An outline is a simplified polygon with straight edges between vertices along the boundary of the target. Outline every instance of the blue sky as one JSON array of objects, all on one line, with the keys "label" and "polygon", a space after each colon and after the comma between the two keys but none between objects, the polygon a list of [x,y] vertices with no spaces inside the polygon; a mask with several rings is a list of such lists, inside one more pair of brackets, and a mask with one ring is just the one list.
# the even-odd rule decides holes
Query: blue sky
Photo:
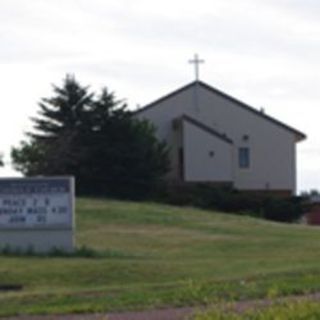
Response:
[{"label": "blue sky", "polygon": [[[312,0],[203,0],[189,2],[185,1],[109,0],[0,0],[0,78],[2,106],[0,110],[0,145],[8,160],[10,147],[17,144],[31,125],[29,118],[38,110],[37,103],[40,98],[51,94],[51,83],[59,84],[66,73],[74,73],[81,83],[91,85],[94,90],[106,86],[115,92],[119,98],[126,98],[130,108],[145,104],[193,80],[193,68],[187,62],[196,51],[207,61],[201,68],[200,79],[258,108],[265,107],[266,113],[308,134],[308,140],[298,145],[298,183],[300,191],[320,187],[319,165],[320,155],[320,142],[318,130],[320,99],[320,66],[319,62],[320,50],[320,2]],[[0,171],[0,175],[14,175],[13,171],[8,166]]]}]

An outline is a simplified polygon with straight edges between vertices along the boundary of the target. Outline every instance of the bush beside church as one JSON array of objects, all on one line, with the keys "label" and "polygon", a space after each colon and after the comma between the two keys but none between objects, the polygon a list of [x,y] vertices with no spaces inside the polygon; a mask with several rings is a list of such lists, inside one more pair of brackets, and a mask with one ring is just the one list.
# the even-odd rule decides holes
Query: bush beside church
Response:
[{"label": "bush beside church", "polygon": [[234,190],[232,187],[215,187],[209,184],[198,184],[186,185],[167,185],[158,196],[158,200],[172,204],[182,206],[193,206],[212,210],[216,210],[228,213],[234,213],[242,215],[247,215],[280,222],[295,222],[299,220],[306,211],[306,198],[297,196],[287,197],[278,197],[274,195],[266,193],[258,193]]}]

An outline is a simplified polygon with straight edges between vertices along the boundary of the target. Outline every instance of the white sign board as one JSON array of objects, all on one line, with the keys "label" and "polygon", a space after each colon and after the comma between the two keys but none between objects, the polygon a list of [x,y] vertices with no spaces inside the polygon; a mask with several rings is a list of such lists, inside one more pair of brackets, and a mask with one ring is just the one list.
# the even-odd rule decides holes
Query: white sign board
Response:
[{"label": "white sign board", "polygon": [[73,229],[74,193],[74,186],[73,178],[68,178],[60,177],[58,178],[42,178],[0,179],[0,229],[57,229]]}]

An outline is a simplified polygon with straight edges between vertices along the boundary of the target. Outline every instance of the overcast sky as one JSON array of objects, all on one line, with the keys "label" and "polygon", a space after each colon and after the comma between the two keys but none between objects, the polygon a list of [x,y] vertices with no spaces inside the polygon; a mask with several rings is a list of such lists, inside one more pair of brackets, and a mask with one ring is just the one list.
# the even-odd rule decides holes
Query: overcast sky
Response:
[{"label": "overcast sky", "polygon": [[[93,90],[106,86],[117,94],[118,98],[125,98],[131,108],[148,103],[177,88],[194,80],[193,68],[187,62],[196,51],[207,62],[201,66],[200,79],[258,108],[264,107],[268,114],[306,133],[309,139],[298,146],[298,190],[320,189],[320,141],[319,137],[320,109],[320,0],[203,0],[191,1],[163,0],[159,1],[141,0],[0,0],[0,89],[1,97],[0,120],[0,149],[5,153],[7,162],[11,146],[17,144],[31,125],[29,118],[35,114],[38,109],[37,103],[41,97],[50,96],[52,92],[51,83],[59,84],[66,73],[73,73],[83,85],[91,85]],[[14,175],[8,166],[0,171],[0,175]]]}]

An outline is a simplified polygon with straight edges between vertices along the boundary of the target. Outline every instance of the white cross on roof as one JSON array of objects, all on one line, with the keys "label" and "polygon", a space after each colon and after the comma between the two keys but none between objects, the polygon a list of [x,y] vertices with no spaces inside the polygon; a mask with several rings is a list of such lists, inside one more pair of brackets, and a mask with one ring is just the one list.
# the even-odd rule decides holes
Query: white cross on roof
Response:
[{"label": "white cross on roof", "polygon": [[199,54],[195,54],[193,59],[189,60],[190,65],[191,64],[194,64],[195,66],[195,76],[197,82],[199,78],[199,66],[200,64],[205,62],[205,60],[199,58],[198,55]]}]

